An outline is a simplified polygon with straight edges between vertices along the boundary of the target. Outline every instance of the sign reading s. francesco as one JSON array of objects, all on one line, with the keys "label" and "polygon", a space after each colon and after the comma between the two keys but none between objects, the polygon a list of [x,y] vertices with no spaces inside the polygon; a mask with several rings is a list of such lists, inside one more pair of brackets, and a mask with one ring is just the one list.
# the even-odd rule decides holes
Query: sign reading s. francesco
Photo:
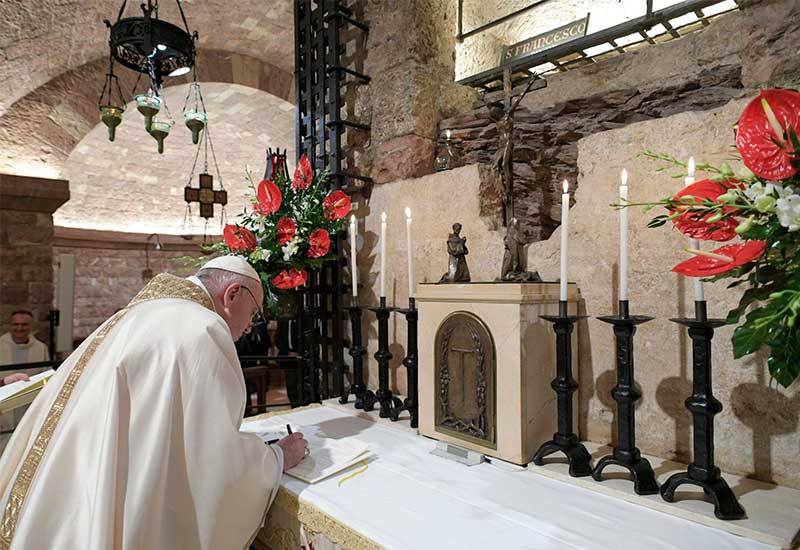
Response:
[{"label": "sign reading s. francesco", "polygon": [[586,35],[589,18],[588,12],[586,17],[549,31],[535,36],[510,46],[505,47],[502,52],[502,57],[500,63],[502,65],[514,60],[525,57],[532,54],[546,50],[558,45]]}]

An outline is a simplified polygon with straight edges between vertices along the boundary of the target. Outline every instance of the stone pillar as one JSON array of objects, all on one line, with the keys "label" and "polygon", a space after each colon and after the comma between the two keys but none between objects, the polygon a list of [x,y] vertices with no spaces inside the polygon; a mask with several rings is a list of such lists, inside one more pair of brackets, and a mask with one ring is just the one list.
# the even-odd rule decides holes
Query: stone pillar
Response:
[{"label": "stone pillar", "polygon": [[41,341],[48,342],[48,313],[52,306],[54,297],[53,276],[53,212],[69,199],[69,189],[67,180],[48,179],[4,174],[0,174],[0,265],[2,269],[0,280],[0,315],[4,333],[10,313],[17,309],[30,309],[34,316],[34,333]]},{"label": "stone pillar", "polygon": [[369,0],[366,16],[370,25],[365,71],[372,78],[368,91],[371,110],[371,140],[372,176],[377,183],[422,176],[433,172],[439,118],[468,109],[474,97],[474,90],[454,84],[455,59],[454,55],[456,27],[456,0]]}]

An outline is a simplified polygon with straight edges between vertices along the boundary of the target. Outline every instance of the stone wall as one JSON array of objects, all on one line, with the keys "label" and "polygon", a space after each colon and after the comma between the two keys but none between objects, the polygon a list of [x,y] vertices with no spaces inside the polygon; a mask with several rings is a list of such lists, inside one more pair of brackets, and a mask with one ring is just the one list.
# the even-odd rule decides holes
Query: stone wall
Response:
[{"label": "stone wall", "polygon": [[[407,237],[404,208],[410,207],[412,214],[414,277],[416,283],[436,283],[448,269],[447,238],[453,223],[462,223],[462,236],[466,237],[469,253],[467,260],[473,280],[478,281],[492,280],[498,276],[503,253],[503,234],[490,229],[491,220],[482,216],[481,197],[490,182],[484,167],[473,165],[416,179],[399,180],[376,187],[368,203],[362,203],[353,211],[360,221],[358,261],[360,291],[359,300],[362,307],[378,304],[380,264],[379,252],[380,218],[382,212],[387,212],[387,230],[386,291],[388,304],[398,307],[408,307]],[[402,316],[395,314],[390,318],[391,364],[391,385],[404,394],[406,386],[406,370],[401,364],[406,348],[406,322]],[[369,388],[377,388],[377,364],[371,359],[377,349],[377,324],[372,313],[367,312],[363,318],[365,323],[363,333],[368,341],[367,347]]]},{"label": "stone wall", "polygon": [[47,318],[53,299],[53,273],[51,267],[53,255],[53,212],[69,198],[69,187],[66,181],[24,177],[0,174],[0,265],[3,274],[0,283],[0,317],[4,333],[11,313],[19,308],[32,311],[34,318],[33,332],[41,340],[47,343],[49,336],[49,326]]},{"label": "stone wall", "polygon": [[[615,441],[615,406],[609,394],[615,383],[613,337],[609,326],[595,317],[612,313],[617,300],[618,254],[618,214],[608,206],[618,195],[619,173],[624,166],[629,172],[630,201],[639,202],[674,193],[682,187],[682,180],[670,178],[670,172],[656,173],[657,164],[638,155],[644,147],[660,150],[684,159],[693,154],[697,160],[718,164],[730,160],[731,129],[747,101],[735,100],[722,108],[705,112],[686,113],[596,134],[578,142],[579,186],[570,216],[570,280],[576,281],[585,301],[585,313],[591,317],[579,327],[580,367],[580,434],[586,439],[603,442]],[[636,378],[644,396],[637,408],[637,443],[644,452],[688,462],[691,458],[691,417],[682,404],[691,392],[691,366],[690,343],[684,330],[668,319],[692,314],[693,284],[669,270],[685,257],[685,240],[676,230],[645,228],[650,215],[631,208],[629,249],[630,259],[629,283],[632,314],[650,315],[657,319],[639,326],[635,340]],[[716,460],[721,469],[800,488],[800,460],[797,451],[800,441],[800,385],[786,390],[770,381],[764,356],[733,361],[730,340],[734,327],[718,329],[713,342],[714,392],[725,408],[716,419]],[[556,231],[548,240],[531,245],[528,253],[533,265],[546,278],[558,277],[560,231]],[[722,317],[737,303],[740,291],[726,289],[724,283],[705,284],[710,316]]]},{"label": "stone wall", "polygon": [[361,91],[359,119],[372,125],[368,153],[358,168],[369,173],[379,183],[429,174],[433,169],[438,119],[461,111],[468,106],[474,94],[472,90],[454,84],[455,0],[368,0],[365,15],[370,27],[364,70],[373,80]]},{"label": "stone wall", "polygon": [[[516,113],[514,169],[515,177],[515,210],[529,242],[547,238],[559,224],[561,181],[566,178],[573,182],[578,178],[576,163],[579,140],[595,133],[640,121],[665,117],[679,112],[712,109],[723,105],[733,98],[763,86],[800,84],[799,71],[795,53],[800,46],[800,3],[780,0],[758,2],[742,11],[722,16],[703,30],[674,41],[647,47],[588,66],[547,77],[547,88],[531,92],[522,102]],[[440,121],[439,150],[444,148],[444,131],[453,129],[453,146],[462,163],[489,162],[497,147],[497,132],[482,101],[477,101],[470,112]]]},{"label": "stone wall", "polygon": [[60,228],[56,228],[54,241],[51,277],[54,271],[57,279],[59,255],[70,255],[75,256],[75,278],[73,324],[73,338],[77,341],[84,339],[104,321],[120,308],[124,307],[137,292],[156,274],[166,272],[181,276],[187,276],[195,272],[196,268],[174,259],[188,256],[201,257],[200,238],[187,239],[160,235],[161,250],[154,250],[155,237],[148,242],[146,234],[126,233]]},{"label": "stone wall", "polygon": [[[617,196],[621,168],[629,170],[629,196],[633,202],[662,197],[681,189],[681,181],[654,170],[658,165],[640,156],[641,149],[652,148],[683,158],[694,155],[697,160],[718,163],[730,160],[731,129],[747,100],[734,100],[720,109],[679,114],[597,133],[579,141],[577,154],[578,186],[570,216],[570,281],[576,281],[584,301],[582,313],[591,317],[579,324],[575,341],[579,349],[580,407],[577,425],[581,438],[607,443],[615,441],[615,405],[609,394],[615,383],[613,332],[595,317],[614,313],[617,301],[618,215],[610,206]],[[636,377],[644,395],[637,408],[637,442],[643,452],[687,462],[691,460],[691,417],[682,404],[691,391],[690,343],[685,331],[668,319],[691,314],[692,284],[669,270],[686,256],[682,251],[686,241],[674,229],[646,229],[649,216],[634,208],[630,212],[629,279],[631,313],[657,318],[639,327],[636,337]],[[367,219],[360,229],[364,242],[358,257],[363,285],[362,306],[377,303],[378,258],[377,253],[380,212],[388,211],[387,291],[389,304],[402,307],[407,304],[406,249],[402,209],[408,204],[413,212],[415,271],[418,282],[435,282],[446,269],[445,240],[452,222],[462,222],[470,251],[468,260],[474,281],[489,281],[496,277],[502,255],[502,235],[482,211],[480,195],[490,184],[483,168],[472,165],[428,176],[377,186],[368,205],[362,205],[356,214]],[[796,384],[788,391],[770,382],[764,356],[733,362],[730,341],[732,327],[719,328],[713,341],[715,394],[725,408],[716,419],[716,463],[724,470],[800,488],[800,387]],[[528,268],[538,270],[546,282],[559,277],[560,231],[556,230],[549,238],[528,246]],[[405,392],[405,370],[399,363],[406,353],[405,321],[396,314],[390,323],[391,381],[394,390]],[[711,316],[722,317],[738,302],[738,294],[720,283],[705,285]],[[377,366],[371,356],[376,350],[376,323],[365,321],[365,334],[369,334],[369,387],[377,388]]]}]

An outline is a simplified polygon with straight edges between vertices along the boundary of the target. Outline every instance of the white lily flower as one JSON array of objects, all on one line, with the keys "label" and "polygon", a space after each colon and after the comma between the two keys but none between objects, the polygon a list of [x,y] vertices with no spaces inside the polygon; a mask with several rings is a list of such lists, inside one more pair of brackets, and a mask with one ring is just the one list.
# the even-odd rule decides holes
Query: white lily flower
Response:
[{"label": "white lily flower", "polygon": [[295,237],[282,247],[284,261],[288,261],[297,251],[299,247],[299,242],[300,242],[298,237]]},{"label": "white lily flower", "polygon": [[776,212],[780,223],[783,227],[787,227],[789,232],[800,231],[800,194],[793,194],[779,199],[776,201]]}]

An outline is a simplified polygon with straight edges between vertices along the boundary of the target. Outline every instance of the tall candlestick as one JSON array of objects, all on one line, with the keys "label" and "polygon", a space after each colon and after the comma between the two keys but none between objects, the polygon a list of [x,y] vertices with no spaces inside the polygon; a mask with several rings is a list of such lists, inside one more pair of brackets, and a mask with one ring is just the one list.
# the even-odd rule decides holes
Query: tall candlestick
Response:
[{"label": "tall candlestick", "polygon": [[[687,174],[685,181],[685,187],[695,183],[695,162],[692,156],[688,161]],[[698,277],[693,278],[695,301],[704,301],[704,293],[702,279]],[[696,250],[700,249],[699,241],[695,239],[689,239],[689,247]]]},{"label": "tall candlestick", "polygon": [[[628,208],[620,208],[620,248],[619,271],[619,300],[624,301],[628,301],[628,281],[627,277],[628,265]],[[619,198],[620,204],[624,205],[628,199],[628,190],[627,181],[628,177],[626,169],[623,169],[621,175],[621,184],[619,188]]]},{"label": "tall candlestick", "polygon": [[408,257],[407,261],[408,269],[408,294],[409,298],[414,298],[414,281],[413,258],[412,231],[412,221],[410,208],[406,207],[405,211],[406,217],[407,239],[407,253]]},{"label": "tall candlestick", "polygon": [[357,224],[355,215],[351,215],[350,224],[350,245],[351,249],[350,253],[351,259],[352,292],[353,298],[357,298],[357,276],[356,253],[356,240]]},{"label": "tall candlestick", "polygon": [[567,279],[568,257],[568,229],[569,207],[570,198],[568,190],[568,183],[566,178],[563,183],[562,205],[561,224],[561,251],[560,274],[560,300],[564,302],[567,301]]},{"label": "tall candlestick", "polygon": [[381,226],[380,249],[380,297],[386,297],[385,288],[385,269],[386,247],[386,229],[387,225],[385,212],[383,212],[381,216]]}]

